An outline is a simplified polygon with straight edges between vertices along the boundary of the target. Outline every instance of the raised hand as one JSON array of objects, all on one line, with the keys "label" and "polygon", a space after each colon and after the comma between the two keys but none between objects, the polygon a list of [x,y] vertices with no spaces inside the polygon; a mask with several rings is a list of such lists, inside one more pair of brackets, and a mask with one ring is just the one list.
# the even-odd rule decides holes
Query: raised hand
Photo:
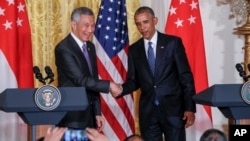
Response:
[{"label": "raised hand", "polygon": [[46,141],[61,141],[62,138],[64,134],[67,129],[66,127],[57,127],[53,128],[52,127],[48,128],[47,132],[43,140]]}]

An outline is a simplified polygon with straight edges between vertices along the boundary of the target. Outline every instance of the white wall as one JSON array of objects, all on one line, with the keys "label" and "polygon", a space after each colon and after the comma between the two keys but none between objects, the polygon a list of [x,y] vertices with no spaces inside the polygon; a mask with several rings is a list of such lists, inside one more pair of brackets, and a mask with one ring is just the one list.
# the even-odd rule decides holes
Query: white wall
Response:
[{"label": "white wall", "polygon": [[[240,78],[238,73],[235,68],[235,64],[239,63],[244,61],[244,53],[242,49],[244,42],[244,36],[240,36],[233,34],[234,30],[237,26],[234,18],[229,18],[230,9],[229,5],[218,5],[216,0],[200,0],[200,9],[203,25],[203,29],[205,46],[208,72],[209,86],[216,84],[225,84],[242,83],[242,79]],[[168,11],[170,3],[170,0],[141,0],[141,5],[151,6],[154,9],[155,13],[159,20],[158,27],[157,25],[158,30],[164,32],[165,25]],[[214,128],[218,128],[223,130],[223,126],[228,124],[228,121],[221,113],[216,107],[212,107],[213,121]]]}]

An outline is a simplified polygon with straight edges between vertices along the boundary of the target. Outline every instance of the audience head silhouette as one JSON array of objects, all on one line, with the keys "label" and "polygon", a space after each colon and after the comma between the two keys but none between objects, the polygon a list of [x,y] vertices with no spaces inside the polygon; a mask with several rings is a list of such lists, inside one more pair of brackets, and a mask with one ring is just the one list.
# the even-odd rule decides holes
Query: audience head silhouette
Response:
[{"label": "audience head silhouette", "polygon": [[123,141],[144,141],[142,137],[140,135],[134,134],[129,136]]},{"label": "audience head silhouette", "polygon": [[226,137],[225,133],[217,129],[212,128],[214,129],[209,129],[204,132],[200,138],[200,141],[227,141],[227,137]]}]

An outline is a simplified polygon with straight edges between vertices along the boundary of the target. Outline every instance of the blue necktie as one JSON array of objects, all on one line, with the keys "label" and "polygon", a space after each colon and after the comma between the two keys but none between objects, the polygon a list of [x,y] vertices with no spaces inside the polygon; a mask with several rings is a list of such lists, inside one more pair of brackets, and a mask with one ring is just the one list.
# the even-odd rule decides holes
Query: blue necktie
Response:
[{"label": "blue necktie", "polygon": [[155,59],[154,52],[152,46],[152,42],[148,42],[148,62],[152,72],[154,75],[155,67]]},{"label": "blue necktie", "polygon": [[88,53],[87,48],[85,42],[82,47],[83,53],[88,64],[89,70],[92,76],[92,70],[91,63],[90,62]]},{"label": "blue necktie", "polygon": [[[155,69],[155,57],[154,52],[152,46],[152,42],[148,42],[148,62],[150,66],[151,70],[153,73],[154,75]],[[160,104],[158,99],[156,98],[155,97],[154,104],[157,106]]]}]

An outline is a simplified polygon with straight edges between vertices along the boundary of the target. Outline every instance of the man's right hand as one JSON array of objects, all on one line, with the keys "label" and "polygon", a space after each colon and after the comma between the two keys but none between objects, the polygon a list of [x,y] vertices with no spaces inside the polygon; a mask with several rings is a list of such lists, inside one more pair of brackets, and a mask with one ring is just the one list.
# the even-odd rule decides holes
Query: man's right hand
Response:
[{"label": "man's right hand", "polygon": [[119,84],[112,82],[110,82],[110,92],[113,97],[118,97],[120,94],[121,96],[121,94],[123,90],[122,86]]}]

